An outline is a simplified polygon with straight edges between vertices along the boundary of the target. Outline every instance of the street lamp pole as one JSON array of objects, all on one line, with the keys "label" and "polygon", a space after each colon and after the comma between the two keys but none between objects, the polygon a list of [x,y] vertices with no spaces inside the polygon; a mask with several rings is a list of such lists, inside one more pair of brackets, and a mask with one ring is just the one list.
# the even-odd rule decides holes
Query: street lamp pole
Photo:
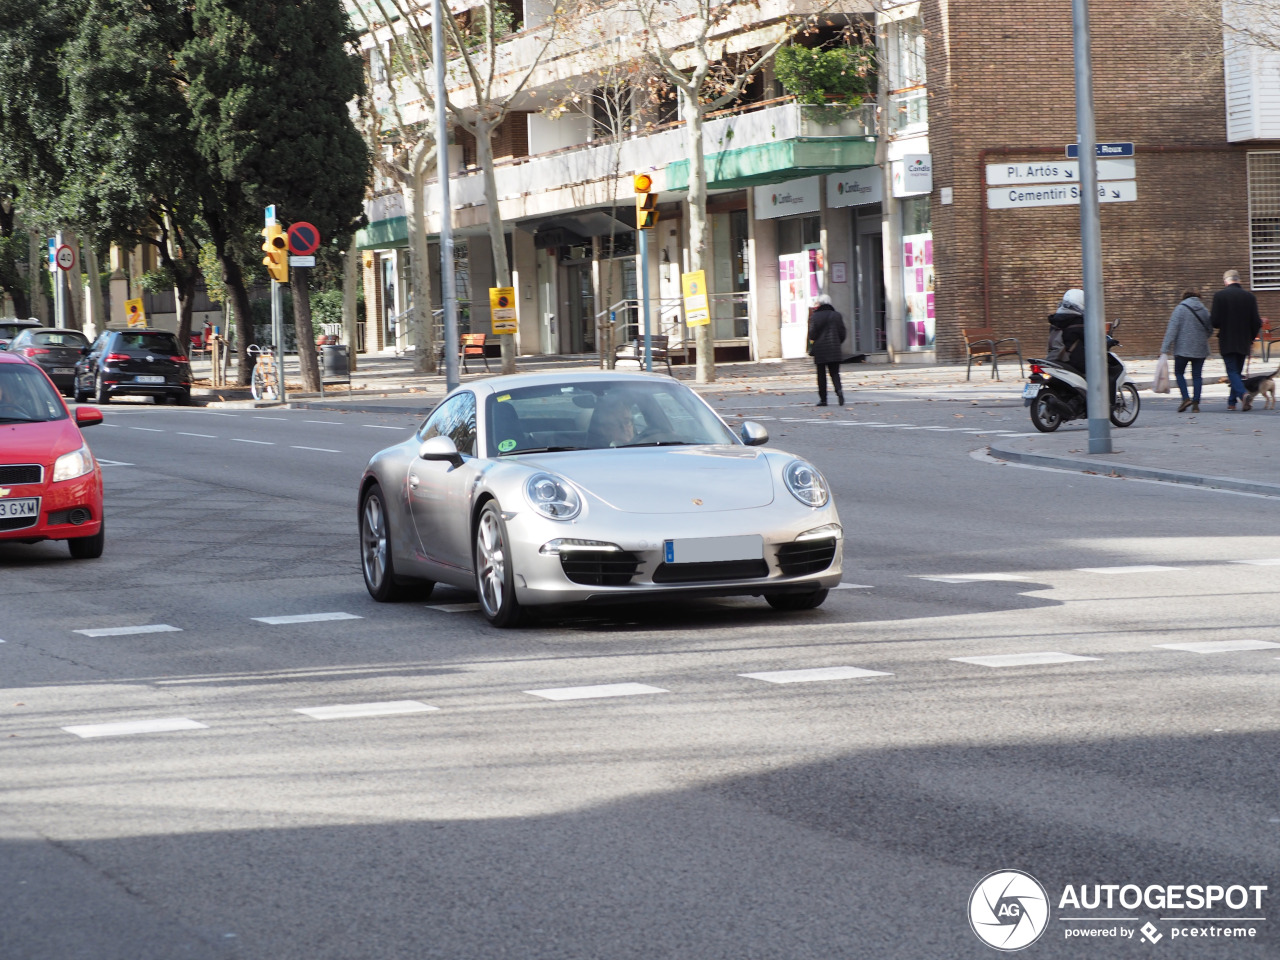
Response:
[{"label": "street lamp pole", "polygon": [[1087,0],[1072,0],[1076,105],[1081,196],[1080,200],[1083,288],[1085,297],[1084,320],[1088,426],[1089,430],[1088,452],[1092,454],[1108,454],[1112,452],[1110,422],[1111,394],[1107,357],[1101,254],[1096,135],[1093,106],[1089,20]]},{"label": "street lamp pole", "polygon": [[[451,391],[459,385],[456,286],[448,157],[447,92],[445,78],[446,57],[442,0],[433,0],[432,9],[434,92],[436,103],[436,149],[441,212],[439,253],[442,293],[444,352],[446,390]],[[426,307],[431,322],[429,302]]]}]

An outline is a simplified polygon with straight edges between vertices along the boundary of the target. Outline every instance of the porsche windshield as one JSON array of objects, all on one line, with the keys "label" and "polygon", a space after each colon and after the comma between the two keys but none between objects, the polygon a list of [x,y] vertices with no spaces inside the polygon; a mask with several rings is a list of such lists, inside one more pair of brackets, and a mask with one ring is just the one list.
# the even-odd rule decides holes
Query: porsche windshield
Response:
[{"label": "porsche windshield", "polygon": [[510,390],[488,398],[486,406],[487,437],[491,457],[530,452],[692,444],[738,444],[737,438],[694,392],[674,381],[617,381],[595,380],[540,385]]},{"label": "porsche windshield", "polygon": [[0,364],[0,423],[37,422],[65,419],[68,415],[59,395],[42,372],[37,367],[26,364],[6,364]]}]

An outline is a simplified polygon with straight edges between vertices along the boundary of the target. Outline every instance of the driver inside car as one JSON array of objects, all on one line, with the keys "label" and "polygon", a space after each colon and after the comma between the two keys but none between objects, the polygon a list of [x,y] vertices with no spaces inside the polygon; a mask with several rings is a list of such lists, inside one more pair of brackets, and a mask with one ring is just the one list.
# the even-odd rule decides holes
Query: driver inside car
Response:
[{"label": "driver inside car", "polygon": [[636,435],[635,420],[635,410],[633,404],[617,394],[612,394],[603,398],[593,414],[588,434],[588,442],[594,447],[623,446],[634,441]]}]

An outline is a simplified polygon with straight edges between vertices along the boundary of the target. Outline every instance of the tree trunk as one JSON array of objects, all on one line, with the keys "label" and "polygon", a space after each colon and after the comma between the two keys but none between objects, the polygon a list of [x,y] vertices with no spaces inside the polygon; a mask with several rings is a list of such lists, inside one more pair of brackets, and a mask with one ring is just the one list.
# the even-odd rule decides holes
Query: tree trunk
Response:
[{"label": "tree trunk", "polygon": [[87,280],[89,313],[96,332],[100,332],[106,328],[105,301],[102,291],[99,265],[93,239],[81,239],[82,255],[86,270]]},{"label": "tree trunk", "polygon": [[178,308],[179,318],[177,335],[180,348],[184,354],[190,354],[194,303],[197,281],[197,272],[193,269],[185,269],[178,276],[178,284],[175,288],[178,295]]},{"label": "tree trunk", "polygon": [[223,283],[231,303],[236,332],[237,375],[236,386],[248,386],[251,382],[253,358],[248,352],[248,347],[253,341],[253,331],[250,306],[241,266],[231,255],[220,255],[219,259],[222,267]]},{"label": "tree trunk", "polygon": [[43,285],[44,265],[47,261],[45,244],[35,231],[28,231],[29,246],[28,257],[28,275],[30,294],[30,315],[49,326],[50,320],[50,309]]},{"label": "tree trunk", "polygon": [[348,347],[348,363],[350,372],[354,372],[357,368],[358,324],[357,310],[358,306],[357,291],[358,285],[361,281],[361,254],[356,245],[355,237],[352,235],[344,256],[342,316],[343,320],[344,339]]},{"label": "tree trunk", "polygon": [[[694,272],[705,269],[707,222],[707,193],[703,139],[703,119],[701,106],[682,89],[681,94],[685,107],[688,155],[690,160],[688,195],[689,219],[689,271]],[[695,327],[696,368],[695,381],[701,383],[714,382],[716,378],[714,358],[714,334],[712,322]]]},{"label": "tree trunk", "polygon": [[289,281],[292,295],[296,343],[304,391],[317,393],[320,389],[320,378],[308,286],[308,278],[309,268],[291,268]]},{"label": "tree trunk", "polygon": [[[483,172],[489,235],[494,268],[494,286],[511,287],[511,272],[506,249],[505,235],[499,205],[491,142],[493,127],[486,121],[481,119],[477,121],[477,162]],[[512,374],[516,372],[516,346],[514,334],[498,335],[501,348],[501,374]],[[477,295],[477,291],[473,291],[473,297]]]},{"label": "tree trunk", "polygon": [[413,149],[408,160],[409,176],[403,187],[409,231],[410,257],[410,273],[413,290],[412,311],[410,315],[410,323],[415,345],[415,369],[420,373],[433,374],[437,372],[437,348],[432,311],[430,259],[426,225],[425,171],[431,154],[430,147],[420,141]]}]

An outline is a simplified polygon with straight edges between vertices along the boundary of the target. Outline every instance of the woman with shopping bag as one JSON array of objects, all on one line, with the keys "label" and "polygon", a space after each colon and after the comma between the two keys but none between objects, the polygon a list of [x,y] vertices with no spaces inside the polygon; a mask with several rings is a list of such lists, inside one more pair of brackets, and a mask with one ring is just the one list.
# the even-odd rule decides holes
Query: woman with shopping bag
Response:
[{"label": "woman with shopping bag", "polygon": [[[1159,368],[1157,374],[1156,392],[1167,392],[1167,356],[1174,356],[1174,373],[1182,399],[1177,412],[1182,412],[1190,408],[1193,413],[1198,413],[1202,389],[1202,371],[1205,358],[1209,355],[1209,338],[1213,330],[1209,312],[1201,301],[1198,289],[1190,288],[1183,292],[1181,300],[1173,310],[1161,348],[1161,358],[1166,364],[1165,376],[1166,386],[1164,391],[1158,390]],[[1189,392],[1184,374],[1189,363],[1191,369],[1193,389]]]}]

